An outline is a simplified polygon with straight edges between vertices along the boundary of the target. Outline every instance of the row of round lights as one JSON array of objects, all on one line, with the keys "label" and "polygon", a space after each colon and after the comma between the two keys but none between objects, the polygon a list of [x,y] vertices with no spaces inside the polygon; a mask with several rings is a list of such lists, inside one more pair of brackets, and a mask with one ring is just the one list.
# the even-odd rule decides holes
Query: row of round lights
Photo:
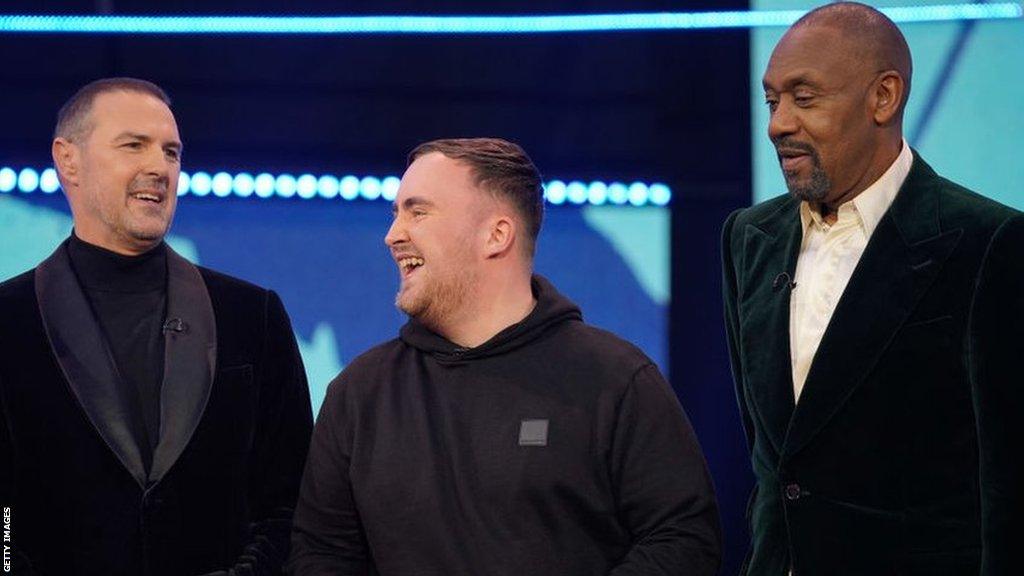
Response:
[{"label": "row of round lights", "polygon": [[[439,34],[468,33],[540,33],[633,30],[672,30],[786,26],[804,14],[805,10],[764,10],[758,11],[622,13],[618,14],[455,16],[216,16],[128,16],[0,15],[0,32],[84,33],[215,34],[237,33],[252,34],[363,34],[404,33]],[[1023,14],[1018,2],[991,3],[960,3],[933,6],[895,6],[880,9],[897,22],[909,22],[1017,18]]]},{"label": "row of round lights", "polygon": [[[289,174],[274,175],[267,173],[254,175],[244,172],[233,174],[222,172],[211,174],[201,171],[189,173],[183,171],[180,175],[177,196],[254,197],[265,199],[273,197],[311,199],[316,198],[354,200],[359,199],[392,201],[396,198],[400,182],[399,177],[389,176],[384,178],[347,176],[340,178],[330,175],[315,176],[311,174],[304,174],[297,177]],[[628,184],[618,182],[608,183],[552,180],[545,184],[545,198],[550,204],[599,205],[666,206],[671,200],[671,189],[662,183],[647,184],[640,182]],[[56,192],[60,186],[55,170],[48,168],[39,172],[31,168],[15,169],[3,166],[0,170],[0,192],[5,193],[16,190],[23,193],[39,191],[48,194]]]}]

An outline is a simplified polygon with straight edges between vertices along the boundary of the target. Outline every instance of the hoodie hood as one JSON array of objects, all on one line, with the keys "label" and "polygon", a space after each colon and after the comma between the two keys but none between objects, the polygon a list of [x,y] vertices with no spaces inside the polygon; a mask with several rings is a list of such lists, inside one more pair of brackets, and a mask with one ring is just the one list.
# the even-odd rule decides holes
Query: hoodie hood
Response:
[{"label": "hoodie hood", "polygon": [[557,291],[553,285],[544,277],[534,274],[531,279],[531,288],[537,302],[535,307],[523,320],[504,329],[487,341],[474,348],[464,348],[433,332],[415,319],[411,318],[401,329],[400,338],[404,343],[432,356],[442,363],[460,363],[480,358],[502,354],[526,344],[534,340],[550,328],[568,321],[582,321],[582,313],[574,303]]}]

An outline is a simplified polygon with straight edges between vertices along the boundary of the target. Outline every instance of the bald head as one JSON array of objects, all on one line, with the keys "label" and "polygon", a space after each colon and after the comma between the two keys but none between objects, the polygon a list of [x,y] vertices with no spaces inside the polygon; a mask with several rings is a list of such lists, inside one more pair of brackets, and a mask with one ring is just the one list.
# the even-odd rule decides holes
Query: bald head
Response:
[{"label": "bald head", "polygon": [[897,72],[904,81],[903,98],[899,108],[901,117],[910,93],[912,70],[912,60],[909,47],[902,33],[892,20],[875,8],[856,2],[837,2],[815,8],[796,21],[788,31],[787,36],[805,28],[818,27],[831,29],[834,34],[834,49],[847,51],[872,74],[890,70]]},{"label": "bald head", "polygon": [[775,145],[788,187],[794,196],[830,210],[850,200],[879,178],[902,150],[902,121],[909,91],[911,60],[908,47],[900,31],[885,15],[865,4],[842,2],[821,7],[809,12],[789,29],[774,49],[763,79],[766,103],[770,109],[769,136]]}]

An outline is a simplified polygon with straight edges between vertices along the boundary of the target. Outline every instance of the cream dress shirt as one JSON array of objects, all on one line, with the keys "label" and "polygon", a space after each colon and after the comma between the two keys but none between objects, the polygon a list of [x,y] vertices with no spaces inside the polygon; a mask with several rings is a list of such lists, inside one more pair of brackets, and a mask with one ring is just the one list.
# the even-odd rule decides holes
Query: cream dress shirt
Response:
[{"label": "cream dress shirt", "polygon": [[790,329],[790,347],[794,398],[798,401],[816,352],[834,311],[874,230],[895,198],[912,165],[913,157],[909,146],[903,141],[901,153],[893,163],[879,179],[858,195],[838,208],[836,222],[830,226],[807,202],[801,203],[800,212],[803,233],[801,247],[793,280],[796,286],[791,290]]}]

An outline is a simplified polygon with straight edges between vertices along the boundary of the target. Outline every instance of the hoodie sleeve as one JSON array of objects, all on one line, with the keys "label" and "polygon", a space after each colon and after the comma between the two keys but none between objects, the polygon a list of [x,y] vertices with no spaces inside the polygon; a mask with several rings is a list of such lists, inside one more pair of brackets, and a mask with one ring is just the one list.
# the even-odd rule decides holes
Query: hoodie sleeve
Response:
[{"label": "hoodie sleeve", "polygon": [[353,421],[347,417],[345,384],[347,375],[352,370],[351,366],[330,385],[315,425],[308,458],[303,476],[293,525],[292,540],[292,554],[287,567],[287,574],[299,576],[339,575],[352,576],[369,576],[376,574],[353,494],[349,471],[352,442],[347,425]]},{"label": "hoodie sleeve", "polygon": [[653,364],[648,364],[636,372],[619,406],[612,446],[611,468],[619,515],[632,536],[633,546],[619,564],[610,572],[610,576],[645,575],[714,575],[720,566],[721,536],[717,506],[710,478],[702,452],[686,416],[672,390]]}]

